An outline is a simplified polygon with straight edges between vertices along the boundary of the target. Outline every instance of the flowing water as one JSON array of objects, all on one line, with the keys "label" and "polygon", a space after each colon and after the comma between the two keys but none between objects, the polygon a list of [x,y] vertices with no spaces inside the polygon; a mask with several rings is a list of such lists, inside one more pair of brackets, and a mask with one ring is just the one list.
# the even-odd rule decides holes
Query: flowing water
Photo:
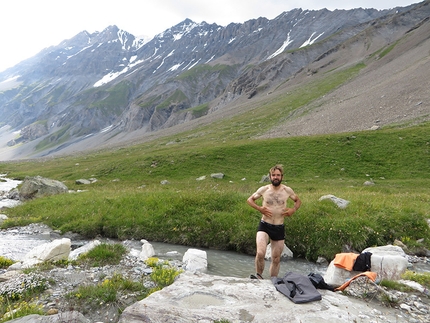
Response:
[{"label": "flowing water", "polygon": [[19,201],[10,199],[3,197],[4,194],[1,193],[6,193],[15,188],[22,182],[18,180],[15,180],[4,177],[7,175],[5,174],[0,174],[0,209],[3,207],[12,207],[17,205],[20,203]]},{"label": "flowing water", "polygon": [[[53,241],[49,231],[34,233],[31,229],[27,231],[25,228],[2,230],[0,232],[0,255],[16,261],[22,260],[29,251],[42,244]],[[206,273],[213,275],[237,277],[247,277],[255,271],[254,266],[254,256],[242,254],[236,252],[216,250],[214,249],[201,249],[207,252],[208,267]],[[154,249],[156,257],[167,260],[177,260],[181,261],[184,254],[190,247],[157,242],[150,242]],[[280,274],[289,271],[293,271],[305,273],[315,272],[323,274],[326,270],[326,266],[320,266],[314,263],[298,259],[292,260],[282,260]],[[125,243],[135,254],[141,250],[141,242],[137,241],[126,241]],[[71,244],[75,247],[80,246],[88,242],[84,240],[73,240]],[[266,267],[265,276],[267,276],[270,262],[266,260]],[[118,242],[120,241],[108,240],[111,242]]]}]

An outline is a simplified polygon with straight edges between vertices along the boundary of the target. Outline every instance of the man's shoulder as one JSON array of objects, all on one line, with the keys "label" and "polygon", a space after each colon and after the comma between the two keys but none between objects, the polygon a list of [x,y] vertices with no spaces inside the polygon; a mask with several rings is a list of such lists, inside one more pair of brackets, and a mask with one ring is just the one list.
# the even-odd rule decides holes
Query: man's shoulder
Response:
[{"label": "man's shoulder", "polygon": [[270,189],[271,185],[270,184],[262,186],[256,191],[261,193],[266,191]]},{"label": "man's shoulder", "polygon": [[281,184],[283,189],[288,192],[291,193],[289,192],[293,192],[292,188],[286,185],[282,184]]}]

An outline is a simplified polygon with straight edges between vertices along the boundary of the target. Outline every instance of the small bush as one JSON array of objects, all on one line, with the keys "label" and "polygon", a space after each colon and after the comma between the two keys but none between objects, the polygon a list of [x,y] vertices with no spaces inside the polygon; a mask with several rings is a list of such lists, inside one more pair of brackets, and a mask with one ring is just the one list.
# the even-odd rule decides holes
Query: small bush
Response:
[{"label": "small bush", "polygon": [[430,288],[430,273],[416,273],[411,271],[407,271],[401,275],[402,279],[414,281],[420,284],[428,289]]},{"label": "small bush", "polygon": [[399,282],[390,280],[385,280],[385,279],[380,282],[380,285],[392,290],[397,290],[403,292],[409,292],[414,290],[410,287],[403,284]]},{"label": "small bush", "polygon": [[158,285],[159,289],[161,289],[173,283],[175,279],[181,272],[182,271],[179,271],[175,268],[156,268],[151,274],[150,276],[153,281]]},{"label": "small bush", "polygon": [[66,295],[67,298],[78,303],[87,302],[96,307],[100,307],[104,303],[118,303],[118,293],[126,291],[135,293],[141,298],[145,297],[148,293],[148,290],[139,282],[135,282],[123,277],[121,274],[115,274],[110,278],[104,279],[101,283],[94,285],[87,285],[81,286],[76,290]]},{"label": "small bush", "polygon": [[[1,323],[5,322],[22,317],[33,314],[44,315],[43,306],[39,305],[33,302],[21,301],[23,302],[18,302],[10,305],[6,307],[5,313],[1,318],[0,316],[0,321]],[[0,297],[0,303],[3,303],[2,297]]]},{"label": "small bush", "polygon": [[2,256],[0,256],[0,268],[8,268],[10,266],[14,263],[12,260]]},{"label": "small bush", "polygon": [[10,300],[18,300],[26,297],[30,297],[38,294],[48,288],[48,283],[44,277],[35,273],[32,273],[28,275],[23,274],[14,279],[9,280],[5,282],[0,285],[0,295]]},{"label": "small bush", "polygon": [[126,252],[126,248],[120,244],[114,244],[102,243],[94,248],[88,252],[82,255],[78,259],[77,261],[87,263],[93,267],[98,267],[106,265],[120,264],[119,263],[122,257]]}]

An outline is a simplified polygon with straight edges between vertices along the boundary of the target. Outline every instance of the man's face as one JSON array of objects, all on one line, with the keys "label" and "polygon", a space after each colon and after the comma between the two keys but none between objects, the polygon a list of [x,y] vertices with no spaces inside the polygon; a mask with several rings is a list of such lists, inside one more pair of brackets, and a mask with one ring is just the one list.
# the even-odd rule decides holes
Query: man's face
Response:
[{"label": "man's face", "polygon": [[279,186],[281,184],[283,176],[279,170],[275,169],[270,175],[271,182],[273,186]]}]

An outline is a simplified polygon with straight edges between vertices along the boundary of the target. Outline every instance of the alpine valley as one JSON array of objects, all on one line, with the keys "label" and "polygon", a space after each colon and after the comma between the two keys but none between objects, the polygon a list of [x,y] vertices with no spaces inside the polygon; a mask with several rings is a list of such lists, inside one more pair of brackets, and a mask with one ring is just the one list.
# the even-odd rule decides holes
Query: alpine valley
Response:
[{"label": "alpine valley", "polygon": [[92,149],[122,145],[195,129],[221,119],[252,113],[272,102],[284,100],[286,96],[316,80],[328,80],[356,67],[356,72],[334,88],[293,111],[286,109],[274,127],[262,130],[256,137],[296,136],[370,129],[395,124],[416,124],[430,119],[430,1],[424,1],[413,5],[384,10],[368,9],[310,11],[297,9],[282,13],[271,21],[262,17],[240,24],[234,23],[224,26],[186,19],[146,42],[115,26],[91,34],[84,31],[0,73],[0,155],[2,160],[10,160],[67,154]]}]

